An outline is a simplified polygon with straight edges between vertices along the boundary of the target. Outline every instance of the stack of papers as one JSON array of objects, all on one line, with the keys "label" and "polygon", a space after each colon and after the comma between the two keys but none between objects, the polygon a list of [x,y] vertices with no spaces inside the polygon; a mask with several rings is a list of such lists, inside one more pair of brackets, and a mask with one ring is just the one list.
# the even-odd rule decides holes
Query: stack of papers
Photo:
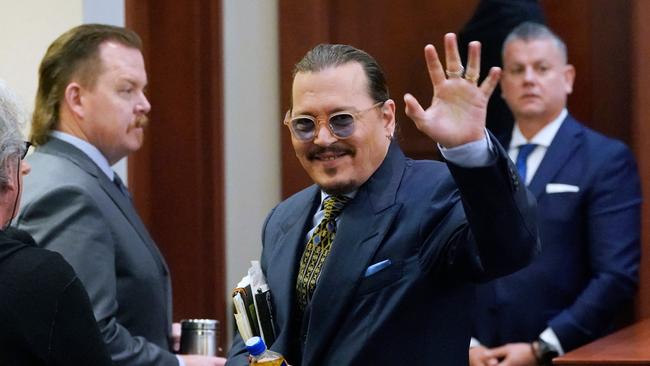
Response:
[{"label": "stack of papers", "polygon": [[254,336],[261,336],[268,348],[272,345],[276,338],[271,297],[271,293],[258,261],[252,261],[247,275],[241,280],[233,291],[234,315],[239,332],[244,342]]}]

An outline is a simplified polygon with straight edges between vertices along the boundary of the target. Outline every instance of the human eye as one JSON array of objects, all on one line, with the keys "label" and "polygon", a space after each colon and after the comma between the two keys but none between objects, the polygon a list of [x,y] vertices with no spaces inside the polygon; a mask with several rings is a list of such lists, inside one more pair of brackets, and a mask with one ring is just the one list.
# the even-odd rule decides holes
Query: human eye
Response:
[{"label": "human eye", "polygon": [[129,96],[133,94],[135,90],[133,87],[129,86],[123,86],[118,88],[118,93],[121,95],[125,96]]},{"label": "human eye", "polygon": [[314,128],[314,122],[311,118],[307,117],[297,117],[293,119],[292,118],[292,123],[293,127],[296,131],[303,132],[308,132],[313,130]]},{"label": "human eye", "polygon": [[523,74],[524,70],[524,67],[520,65],[516,65],[514,66],[510,66],[506,68],[506,70],[509,74],[514,75],[518,75]]},{"label": "human eye", "polygon": [[352,114],[346,113],[339,113],[332,115],[329,119],[329,124],[333,133],[339,138],[344,138],[348,137],[353,133],[354,129],[354,118]]},{"label": "human eye", "polygon": [[333,115],[329,117],[329,122],[332,127],[346,127],[350,125],[354,122],[354,118],[351,114],[347,113],[338,113]]}]

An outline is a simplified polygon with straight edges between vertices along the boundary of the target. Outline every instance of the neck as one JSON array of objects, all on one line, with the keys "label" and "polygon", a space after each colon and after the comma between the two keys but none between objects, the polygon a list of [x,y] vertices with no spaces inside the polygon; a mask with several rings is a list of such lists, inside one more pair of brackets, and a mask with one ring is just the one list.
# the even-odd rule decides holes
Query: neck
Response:
[{"label": "neck", "polygon": [[81,127],[81,125],[74,115],[67,110],[66,109],[62,109],[59,116],[59,120],[55,127],[56,130],[60,131],[84,140],[89,141],[88,137]]},{"label": "neck", "polygon": [[534,136],[550,122],[534,121],[534,122],[523,120],[517,120],[518,126],[522,134],[527,140],[531,140]]},{"label": "neck", "polygon": [[563,111],[561,110],[556,113],[550,116],[546,115],[542,116],[515,116],[516,122],[522,134],[527,140],[531,140],[535,135],[545,127],[556,119],[560,114]]}]

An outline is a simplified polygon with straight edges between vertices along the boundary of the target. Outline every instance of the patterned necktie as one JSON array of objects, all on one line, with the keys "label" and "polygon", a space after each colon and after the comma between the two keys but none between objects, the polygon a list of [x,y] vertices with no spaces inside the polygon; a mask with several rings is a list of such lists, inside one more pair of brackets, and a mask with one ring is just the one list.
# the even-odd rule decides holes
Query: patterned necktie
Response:
[{"label": "patterned necktie", "polygon": [[336,218],[340,213],[349,199],[348,197],[342,195],[328,196],[323,202],[324,212],[324,216],[312,234],[307,244],[301,259],[296,286],[297,300],[300,311],[303,312],[310,300],[316,286],[323,265],[329,253],[336,234]]},{"label": "patterned necktie", "polygon": [[526,182],[527,168],[527,160],[530,154],[537,146],[536,144],[532,144],[524,144],[519,146],[519,152],[517,156],[516,162],[516,166],[519,174],[521,178],[524,183]]}]

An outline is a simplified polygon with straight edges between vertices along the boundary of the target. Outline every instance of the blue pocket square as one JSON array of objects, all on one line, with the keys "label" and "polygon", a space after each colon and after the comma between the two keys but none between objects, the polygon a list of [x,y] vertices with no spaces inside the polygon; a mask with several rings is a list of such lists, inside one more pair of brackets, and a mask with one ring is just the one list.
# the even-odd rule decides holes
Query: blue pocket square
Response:
[{"label": "blue pocket square", "polygon": [[386,259],[386,260],[381,261],[371,265],[367,268],[364,274],[364,277],[368,277],[390,266],[392,263],[390,259]]}]

